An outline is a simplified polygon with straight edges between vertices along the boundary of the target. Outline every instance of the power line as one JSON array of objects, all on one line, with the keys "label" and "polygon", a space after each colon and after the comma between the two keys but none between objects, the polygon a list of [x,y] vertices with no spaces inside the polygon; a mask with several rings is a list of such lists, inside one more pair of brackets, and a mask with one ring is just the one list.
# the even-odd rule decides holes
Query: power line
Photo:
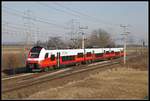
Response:
[{"label": "power line", "polygon": [[93,16],[89,15],[88,15],[84,13],[79,12],[79,10],[77,11],[70,8],[62,5],[58,3],[53,3],[62,7],[75,13],[79,15],[80,15],[91,18],[96,19],[92,21],[94,21],[98,22],[98,21],[102,22],[106,24],[109,24],[113,26],[115,25],[119,26],[121,24],[114,24],[107,22],[101,20]]},{"label": "power line", "polygon": [[[84,14],[70,9],[70,8],[67,8],[61,5],[64,8],[68,10],[70,10],[73,11],[75,14],[77,14],[76,16],[81,17],[81,15],[89,18],[88,19],[91,19],[91,16],[88,15],[87,14]],[[48,8],[51,8],[56,10],[60,12],[66,13],[66,11],[63,11],[62,9],[60,10],[60,9],[55,8],[51,6],[46,5],[45,3],[44,5],[42,4],[44,6],[48,7]],[[93,20],[93,17],[92,20],[87,20],[87,21],[90,21],[93,22],[94,21],[94,22],[96,22],[96,23],[101,24],[98,22],[96,18],[94,18],[95,20]],[[75,15],[71,13],[67,13],[69,15],[71,14],[71,15]],[[60,4],[59,4],[60,5]],[[93,21],[92,21],[93,20]],[[109,24],[110,24],[110,23]]]},{"label": "power line", "polygon": [[84,14],[74,10],[68,7],[62,5],[58,3],[53,3],[64,8],[73,12],[77,14],[83,15],[86,16]]},{"label": "power line", "polygon": [[72,13],[68,12],[67,12],[61,9],[58,9],[54,7],[50,6],[49,5],[38,2],[38,4],[42,5],[46,7],[51,8],[57,11],[62,12],[68,14],[70,14],[74,16],[79,16]]},{"label": "power line", "polygon": [[[22,29],[22,31],[26,29],[25,28],[18,26],[15,25],[15,26],[8,23],[7,29],[6,27],[5,30],[10,29],[8,28],[19,30],[21,31]],[[31,29],[31,31],[36,31],[32,29]],[[2,25],[4,25],[3,23]]]},{"label": "power line", "polygon": [[[2,21],[2,24],[4,27],[3,26],[4,30],[5,30],[9,28],[15,28],[13,29],[24,30],[28,28],[25,28],[22,24],[18,24],[6,21]],[[31,30],[33,31],[37,31],[37,28],[39,31],[39,27],[32,28],[31,26]],[[50,29],[50,31],[55,31],[53,32],[58,31],[63,31],[61,30],[55,29],[57,30],[53,29]],[[8,24],[7,26],[6,28],[6,24]],[[3,24],[3,22],[4,22],[4,23]]]},{"label": "power line", "polygon": [[3,24],[8,23],[14,25],[23,26],[23,24],[20,24],[8,21],[2,20],[2,23],[5,23]]},{"label": "power line", "polygon": [[[19,14],[22,13],[23,13],[23,12],[16,10],[12,9],[11,7],[9,10],[11,9],[11,11],[15,10],[13,11],[18,12],[16,13],[7,11],[8,12],[10,12],[8,14],[16,15],[17,16],[24,17],[25,19],[29,19],[35,21],[41,22],[47,24],[56,26],[61,28],[65,29],[67,28],[62,25],[55,24],[50,22],[46,21],[43,20],[45,18],[38,17],[35,18],[37,19],[30,17],[32,18],[29,18],[23,14]],[[6,8],[5,6],[4,8]],[[8,8],[8,7],[7,6],[7,8]],[[47,19],[45,19],[45,20],[46,20]],[[42,19],[42,20],[41,20],[41,19]]]},{"label": "power line", "polygon": [[[25,29],[23,27],[17,26],[17,28],[15,24],[15,26],[8,23],[8,24],[7,28],[11,27],[12,28],[21,29]],[[2,25],[6,25],[4,24],[6,23],[2,24]]]}]

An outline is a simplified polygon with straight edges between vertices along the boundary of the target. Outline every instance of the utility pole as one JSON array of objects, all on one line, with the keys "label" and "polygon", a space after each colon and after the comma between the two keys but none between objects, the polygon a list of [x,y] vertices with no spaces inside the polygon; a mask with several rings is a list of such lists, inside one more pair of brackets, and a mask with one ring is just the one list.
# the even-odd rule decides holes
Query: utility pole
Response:
[{"label": "utility pole", "polygon": [[124,33],[120,35],[124,35],[124,64],[126,64],[126,43],[127,35],[131,32],[126,32],[126,28],[129,26],[121,25],[119,26],[122,27],[124,29]]},{"label": "utility pole", "polygon": [[84,32],[82,32],[82,49],[84,49],[84,43],[85,39],[84,36]]},{"label": "utility pole", "polygon": [[77,45],[78,41],[78,34],[77,36],[78,32],[77,34],[78,30],[79,26],[78,28],[76,23],[78,23],[80,26],[80,22],[77,21],[77,19],[71,19],[71,29],[70,27],[71,31],[70,34],[71,38],[69,39],[73,42],[72,43],[73,48],[78,48],[78,43]]},{"label": "utility pole", "polygon": [[145,41],[143,39],[143,46],[142,44],[143,48],[143,53],[145,53],[144,49],[145,47]]},{"label": "utility pole", "polygon": [[26,12],[24,12],[25,17],[23,17],[25,30],[26,38],[26,40],[25,45],[28,50],[34,42],[33,40],[35,40],[35,37],[33,35],[33,30],[34,24],[31,19],[33,19],[32,15],[33,17],[33,15],[32,11],[28,9]]},{"label": "utility pole", "polygon": [[[85,47],[84,40],[85,42],[85,35],[83,34],[85,34],[82,30],[81,34],[82,32],[82,49],[86,48]],[[88,29],[88,26],[84,26],[86,27],[79,27],[79,29]]]},{"label": "utility pole", "polygon": [[[84,43],[85,39],[84,34],[85,34],[82,30],[81,34],[82,32],[82,48],[84,51],[84,61],[85,59],[85,47]],[[88,29],[88,26],[82,27],[79,26],[79,29]]]},{"label": "utility pole", "polygon": [[142,45],[141,43],[141,54],[145,53],[144,52],[145,42],[143,38],[141,41]]},{"label": "utility pole", "polygon": [[[31,20],[32,19],[31,15],[32,17],[32,12],[29,10],[25,11],[24,12],[24,18],[23,16],[24,25],[23,23],[24,27],[25,38],[24,49],[24,56],[25,60],[27,57],[27,53],[29,50],[31,46],[32,40],[32,28],[33,28]],[[25,61],[24,62],[25,64]]]}]

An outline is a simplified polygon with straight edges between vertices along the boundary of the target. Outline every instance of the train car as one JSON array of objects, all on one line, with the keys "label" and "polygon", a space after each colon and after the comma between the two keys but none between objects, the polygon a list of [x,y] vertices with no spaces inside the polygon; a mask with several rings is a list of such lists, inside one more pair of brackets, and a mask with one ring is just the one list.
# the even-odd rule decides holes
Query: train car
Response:
[{"label": "train car", "polygon": [[99,60],[107,59],[116,57],[120,57],[123,56],[123,48],[101,48],[83,49],[68,49],[52,50],[48,50],[44,48],[39,46],[36,46],[32,48],[31,49],[28,55],[28,57],[26,62],[26,66],[28,70],[35,71],[46,71],[51,68],[59,67],[68,65],[73,64],[90,63],[92,63],[92,61]]}]

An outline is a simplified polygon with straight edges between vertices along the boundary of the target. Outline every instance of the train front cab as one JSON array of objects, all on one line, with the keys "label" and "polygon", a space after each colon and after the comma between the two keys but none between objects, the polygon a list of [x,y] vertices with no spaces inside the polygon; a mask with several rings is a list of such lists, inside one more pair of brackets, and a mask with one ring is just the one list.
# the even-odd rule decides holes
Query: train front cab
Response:
[{"label": "train front cab", "polygon": [[37,47],[30,48],[32,49],[29,51],[26,63],[26,67],[27,71],[38,70],[40,70],[39,61],[40,53],[42,49],[45,49],[39,46],[35,46]]}]

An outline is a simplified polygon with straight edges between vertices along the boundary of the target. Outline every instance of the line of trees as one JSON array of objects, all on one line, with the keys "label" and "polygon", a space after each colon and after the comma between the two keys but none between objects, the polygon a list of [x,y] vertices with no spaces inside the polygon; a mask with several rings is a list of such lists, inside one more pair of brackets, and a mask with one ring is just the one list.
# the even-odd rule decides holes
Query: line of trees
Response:
[{"label": "line of trees", "polygon": [[[111,35],[109,33],[102,29],[97,29],[99,30],[93,30],[91,34],[85,41],[85,46],[86,48],[101,47],[115,47],[115,42],[111,39]],[[77,42],[73,44],[72,44],[71,40],[67,42],[64,42],[61,38],[56,36],[57,37],[49,37],[49,40],[45,42],[37,41],[38,42],[34,45],[38,45],[49,49],[59,49],[74,48],[81,48],[82,46],[81,47],[82,43],[82,38],[81,38],[74,42]]]},{"label": "line of trees", "polygon": [[115,42],[111,39],[111,35],[109,33],[102,29],[97,29],[99,30],[95,30],[93,31],[88,39],[88,43],[87,46],[90,47],[115,47]]}]

